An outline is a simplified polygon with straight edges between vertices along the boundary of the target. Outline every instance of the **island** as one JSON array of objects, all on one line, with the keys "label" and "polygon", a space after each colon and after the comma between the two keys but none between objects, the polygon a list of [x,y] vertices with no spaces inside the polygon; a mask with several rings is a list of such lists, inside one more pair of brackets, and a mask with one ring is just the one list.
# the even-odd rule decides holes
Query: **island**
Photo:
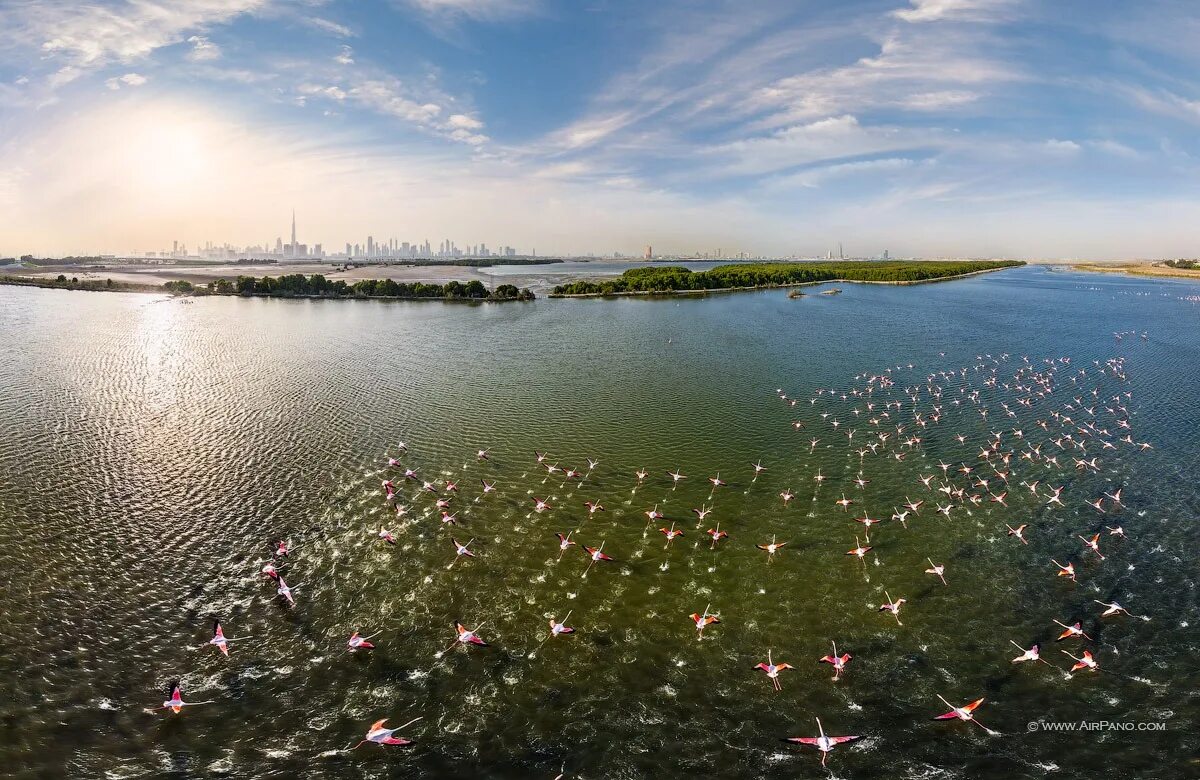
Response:
[{"label": "island", "polygon": [[242,275],[233,280],[221,278],[202,285],[183,280],[172,280],[159,285],[70,277],[61,274],[54,279],[22,276],[0,276],[0,284],[60,289],[94,291],[167,293],[176,296],[200,296],[219,295],[251,297],[296,298],[441,300],[454,301],[526,301],[535,299],[532,291],[504,283],[489,291],[478,279],[464,283],[453,280],[444,284],[418,282],[398,282],[392,279],[367,279],[348,283],[342,280],[330,280],[320,274],[309,275],[299,274],[257,277]]},{"label": "island", "polygon": [[617,278],[595,281],[579,281],[556,286],[549,297],[604,297],[628,295],[694,294],[808,285],[829,282],[851,282],[893,284],[913,284],[951,279],[1024,265],[1023,261],[1000,260],[968,261],[852,261],[830,262],[752,263],[731,264],[695,272],[680,266],[629,269]]}]

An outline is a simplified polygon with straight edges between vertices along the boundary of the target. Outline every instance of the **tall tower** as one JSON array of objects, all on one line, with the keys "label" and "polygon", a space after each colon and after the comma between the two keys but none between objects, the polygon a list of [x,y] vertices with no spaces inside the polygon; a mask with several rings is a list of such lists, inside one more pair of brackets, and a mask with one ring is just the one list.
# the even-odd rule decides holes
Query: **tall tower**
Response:
[{"label": "tall tower", "polygon": [[291,230],[291,250],[292,254],[295,254],[295,250],[297,243],[296,226],[295,211],[293,208],[293,216]]}]

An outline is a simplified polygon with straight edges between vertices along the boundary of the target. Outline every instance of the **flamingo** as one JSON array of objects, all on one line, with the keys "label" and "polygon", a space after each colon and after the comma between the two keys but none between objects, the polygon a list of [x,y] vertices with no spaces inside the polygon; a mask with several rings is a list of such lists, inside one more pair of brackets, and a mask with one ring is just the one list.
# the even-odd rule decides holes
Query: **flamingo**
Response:
[{"label": "flamingo", "polygon": [[855,555],[859,560],[863,560],[865,564],[865,554],[874,548],[870,546],[863,546],[859,540],[859,539],[856,535],[856,548],[853,549],[846,552],[845,555]]},{"label": "flamingo", "polygon": [[485,480],[481,479],[484,494],[492,493],[496,491],[496,483],[494,482],[490,483]]},{"label": "flamingo", "polygon": [[606,511],[603,505],[597,501],[587,501],[583,504],[588,510],[590,516],[598,512]]},{"label": "flamingo", "polygon": [[643,468],[635,472],[639,483],[643,482],[649,474],[649,472]]},{"label": "flamingo", "polygon": [[397,543],[393,534],[387,529],[381,526],[377,534],[379,539],[389,544],[394,545]]},{"label": "flamingo", "polygon": [[658,519],[664,518],[664,514],[658,511],[658,504],[656,504],[652,510],[645,511],[644,513],[648,518],[648,523],[653,522]]},{"label": "flamingo", "polygon": [[576,544],[575,542],[571,541],[570,537],[573,531],[565,535],[565,536],[557,531],[555,534],[559,541],[560,551],[558,558],[560,561],[562,556],[569,547]]},{"label": "flamingo", "polygon": [[213,637],[205,644],[215,646],[219,649],[221,653],[227,657],[229,656],[228,643],[234,641],[239,641],[247,639],[252,637],[248,637],[226,638],[219,620],[214,620],[213,627]]},{"label": "flamingo", "polygon": [[824,734],[820,720],[816,717],[819,733],[818,737],[789,737],[784,740],[788,742],[816,747],[821,752],[821,765],[825,767],[828,754],[838,745],[850,742],[861,738],[860,735],[836,736],[829,737]]},{"label": "flamingo", "polygon": [[947,585],[944,575],[944,565],[940,565],[934,564],[930,558],[926,558],[932,568],[925,570],[925,573],[937,575],[942,582],[944,586]]},{"label": "flamingo", "polygon": [[716,544],[722,539],[728,537],[728,533],[720,530],[718,521],[716,528],[707,530],[707,535],[709,535],[712,541],[709,549],[715,549]]},{"label": "flamingo", "polygon": [[854,501],[846,498],[843,492],[842,498],[834,502],[836,506],[837,505],[841,506],[844,510],[848,510],[848,507],[854,503]]},{"label": "flamingo", "polygon": [[1081,623],[1077,622],[1069,626],[1054,619],[1055,623],[1064,629],[1057,638],[1057,642],[1070,637],[1081,637],[1089,640],[1093,639],[1087,633],[1082,630]]},{"label": "flamingo", "polygon": [[836,642],[832,643],[833,651],[832,655],[826,655],[817,660],[820,663],[826,663],[831,664],[835,672],[832,679],[836,682],[844,670],[847,663],[852,659],[852,655],[848,653],[839,655],[836,648]]},{"label": "flamingo", "polygon": [[676,530],[674,527],[674,522],[669,529],[664,527],[658,530],[666,536],[666,543],[663,548],[669,547],[670,543],[678,536],[683,536],[684,532],[681,530]]},{"label": "flamingo", "polygon": [[593,565],[598,561],[612,561],[613,558],[603,553],[604,542],[602,542],[599,548],[594,548],[584,545],[583,548],[590,558],[589,564],[582,576],[586,577]]},{"label": "flamingo", "polygon": [[1123,606],[1116,602],[1109,603],[1098,600],[1093,601],[1107,608],[1101,613],[1101,617],[1105,617],[1120,613],[1133,617],[1140,617],[1144,620],[1149,620],[1150,618],[1143,616],[1137,616],[1132,614]]},{"label": "flamingo", "polygon": [[1077,581],[1073,562],[1064,565],[1053,559],[1051,560],[1059,569],[1057,576],[1064,577],[1069,577],[1073,582]]},{"label": "flamingo", "polygon": [[277,583],[278,584],[277,593],[285,599],[289,605],[295,606],[295,602],[292,593],[298,586],[288,586],[281,575],[276,577]]},{"label": "flamingo", "polygon": [[459,558],[464,556],[469,557],[475,557],[475,553],[469,550],[469,545],[474,541],[473,538],[465,544],[460,543],[458,540],[452,537],[451,540],[455,548],[455,557],[447,568],[452,567],[456,563]]},{"label": "flamingo", "polygon": [[712,507],[702,505],[702,508],[693,508],[692,512],[697,515],[699,522],[703,522],[707,516],[712,511]]},{"label": "flamingo", "polygon": [[478,460],[484,461],[489,460],[490,449],[481,449],[483,450],[478,450],[476,456]]},{"label": "flamingo", "polygon": [[980,698],[961,707],[956,707],[939,694],[937,697],[952,709],[948,712],[934,717],[934,720],[941,720],[956,719],[972,722],[991,733],[991,730],[985,727],[975,719],[973,712],[984,702],[984,698]]},{"label": "flamingo", "polygon": [[1022,655],[1012,659],[1010,663],[1020,663],[1028,661],[1039,661],[1048,665],[1050,664],[1040,657],[1040,652],[1039,645],[1033,644],[1029,649],[1025,649],[1020,645],[1010,639],[1009,642],[1022,651]]},{"label": "flamingo", "polygon": [[667,473],[673,480],[673,490],[677,488],[678,482],[686,478],[687,477],[678,471],[674,472],[668,470]]},{"label": "flamingo", "polygon": [[1100,533],[1096,533],[1089,539],[1080,535],[1078,536],[1084,543],[1087,547],[1103,560],[1105,557],[1098,548],[1098,541],[1100,537]]},{"label": "flamingo", "polygon": [[533,496],[533,501],[535,505],[535,511],[540,513],[552,508],[552,506],[545,500]]},{"label": "flamingo", "polygon": [[786,542],[782,543],[776,543],[776,538],[773,534],[772,542],[768,544],[759,544],[755,546],[759,549],[768,552],[768,563],[770,563],[773,559],[774,554],[781,548],[787,544]]},{"label": "flamingo", "polygon": [[194,706],[206,704],[215,703],[214,701],[188,702],[182,701],[180,685],[178,681],[173,681],[169,687],[169,699],[163,703],[160,709],[168,709],[177,714],[180,713],[185,706]]},{"label": "flamingo", "polygon": [[709,607],[712,605],[707,605],[703,614],[692,613],[689,617],[693,622],[698,632],[698,641],[702,639],[704,628],[712,624],[718,624],[721,622],[718,616],[709,614]]},{"label": "flamingo", "polygon": [[1065,650],[1060,651],[1074,660],[1075,664],[1071,667],[1070,672],[1075,672],[1082,669],[1087,669],[1090,671],[1099,671],[1099,664],[1095,661],[1091,652],[1085,649],[1081,658],[1076,656]]},{"label": "flamingo", "polygon": [[374,649],[375,645],[369,641],[382,633],[382,631],[366,637],[360,636],[358,632],[354,631],[347,642],[348,650],[353,652],[359,649]]},{"label": "flamingo", "polygon": [[388,719],[379,720],[371,725],[363,740],[350,749],[355,749],[369,742],[378,744],[382,746],[388,745],[403,746],[412,744],[411,740],[395,737],[394,733],[422,719],[418,717],[395,729],[389,729],[384,727]]},{"label": "flamingo", "polygon": [[489,645],[479,637],[476,632],[484,624],[480,624],[474,631],[468,629],[460,622],[455,622],[454,626],[457,636],[455,644],[472,644],[486,648]]},{"label": "flamingo", "polygon": [[1028,544],[1028,542],[1024,536],[1024,531],[1028,524],[1022,524],[1015,528],[1006,524],[1007,532],[1007,536],[1014,536],[1024,544]]},{"label": "flamingo", "polygon": [[900,609],[905,602],[906,604],[906,599],[901,598],[894,601],[885,589],[885,595],[889,601],[880,606],[877,611],[888,611],[893,615],[898,625],[903,625],[898,616]]},{"label": "flamingo", "polygon": [[785,505],[785,506],[793,499],[795,494],[788,488],[781,492],[779,495],[782,499]]},{"label": "flamingo", "polygon": [[571,612],[569,611],[562,621],[556,622],[554,617],[549,618],[550,634],[550,638],[562,635],[571,634],[575,632],[574,628],[566,626],[566,620],[569,619]]},{"label": "flamingo", "polygon": [[793,669],[792,665],[786,663],[774,664],[771,657],[771,651],[769,648],[768,655],[768,662],[757,664],[754,669],[763,671],[772,682],[776,691],[781,691],[781,686],[779,679],[779,673],[786,670]]},{"label": "flamingo", "polygon": [[758,476],[763,472],[767,470],[767,467],[762,466],[761,463],[756,461],[755,463],[751,464],[754,471],[754,476],[753,481],[756,481]]}]

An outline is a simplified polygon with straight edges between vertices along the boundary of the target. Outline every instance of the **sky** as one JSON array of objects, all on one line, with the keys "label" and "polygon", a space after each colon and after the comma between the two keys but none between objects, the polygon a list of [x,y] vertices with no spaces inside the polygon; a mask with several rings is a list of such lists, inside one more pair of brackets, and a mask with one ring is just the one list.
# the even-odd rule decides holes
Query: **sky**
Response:
[{"label": "sky", "polygon": [[294,207],[301,241],[334,250],[372,235],[378,240],[505,244],[540,254],[703,252],[822,256],[840,243],[855,256],[1090,258],[1196,257],[1200,248],[1200,7],[1191,0],[577,0],[0,0],[0,256],[134,252],[208,241],[241,245],[287,240]]}]

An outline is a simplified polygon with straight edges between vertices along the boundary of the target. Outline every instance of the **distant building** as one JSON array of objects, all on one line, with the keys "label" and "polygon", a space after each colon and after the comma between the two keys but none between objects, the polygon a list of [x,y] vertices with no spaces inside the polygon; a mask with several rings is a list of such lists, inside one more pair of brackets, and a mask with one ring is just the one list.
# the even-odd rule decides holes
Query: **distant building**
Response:
[{"label": "distant building", "polygon": [[646,245],[644,249],[644,259],[652,259],[653,255],[652,245]]},{"label": "distant building", "polygon": [[884,260],[888,260],[889,258],[889,250],[885,249],[882,254],[882,259]]}]

